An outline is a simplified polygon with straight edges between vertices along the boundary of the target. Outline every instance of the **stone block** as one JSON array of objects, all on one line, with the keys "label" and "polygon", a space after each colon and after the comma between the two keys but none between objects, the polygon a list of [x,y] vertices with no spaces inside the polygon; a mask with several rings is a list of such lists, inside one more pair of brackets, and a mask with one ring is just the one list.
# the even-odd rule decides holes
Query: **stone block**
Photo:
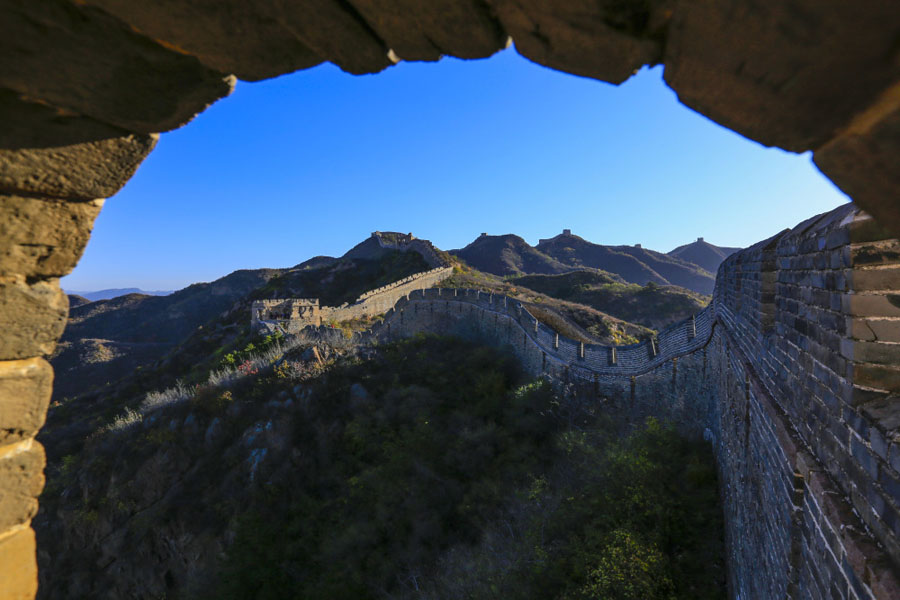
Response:
[{"label": "stone block", "polygon": [[661,57],[660,35],[669,17],[666,3],[655,0],[638,4],[630,3],[598,2],[594,0],[487,0],[488,4],[494,9],[504,28],[514,40],[517,52],[538,64],[562,71],[618,84],[624,81],[644,65],[658,63]]},{"label": "stone block", "polygon": [[852,406],[859,406],[866,403],[884,399],[889,396],[889,392],[865,387],[853,384],[846,387],[843,391],[843,401]]},{"label": "stone block", "polygon": [[878,479],[878,460],[874,455],[858,437],[850,435],[850,443],[851,453],[855,461],[863,470],[866,474],[874,480]]},{"label": "stone block", "polygon": [[892,392],[900,392],[900,366],[888,364],[856,363],[851,363],[850,368],[850,377],[853,383],[870,388]]},{"label": "stone block", "polygon": [[846,326],[850,336],[851,337],[858,340],[890,342],[900,342],[900,319],[894,318],[855,318],[851,317],[846,319]]},{"label": "stone block", "polygon": [[53,371],[49,363],[40,357],[31,359],[0,362],[0,446],[20,441],[35,435],[44,422],[52,390]]},{"label": "stone block", "polygon": [[[875,0],[848,3],[843,0],[788,0],[776,3],[761,3],[742,0],[725,3],[703,0],[679,4],[670,24],[665,51],[665,78],[682,102],[719,123],[765,145],[799,152],[820,147],[898,78],[898,65],[883,58],[892,54],[896,39],[896,24],[900,18],[900,4]],[[873,178],[873,172],[863,160],[859,164],[859,179]]]},{"label": "stone block", "polygon": [[83,201],[79,202],[29,197],[0,195],[0,277],[23,275],[27,277],[58,277],[69,273],[80,258],[91,232],[93,223],[103,204],[103,200]]},{"label": "stone block", "polygon": [[865,362],[882,364],[887,365],[896,365],[900,364],[900,345],[885,343],[854,340],[844,338],[841,343],[841,354],[849,360],[857,362]]},{"label": "stone block", "polygon": [[848,287],[855,291],[871,291],[875,290],[888,291],[900,290],[900,267],[888,266],[889,267],[877,268],[856,269],[848,272]]},{"label": "stone block", "polygon": [[0,330],[3,334],[0,338],[0,360],[10,360],[30,358],[51,353],[63,331],[66,323],[68,304],[67,298],[60,288],[58,280],[42,281],[30,284],[20,279],[0,279]]},{"label": "stone block", "polygon": [[889,444],[888,461],[890,466],[896,473],[900,473],[900,440],[895,440]]},{"label": "stone block", "polygon": [[0,531],[4,531],[15,526],[27,524],[36,513],[38,508],[37,498],[43,488],[45,459],[43,447],[36,441],[29,439],[18,443],[0,447]]},{"label": "stone block", "polygon": [[235,79],[207,68],[195,58],[167,48],[136,32],[127,25],[95,8],[78,6],[63,0],[2,0],[4,17],[0,22],[0,53],[7,58],[0,65],[0,79],[5,87],[27,97],[137,133],[152,133],[174,129],[186,123],[216,100],[230,93]]},{"label": "stone block", "polygon": [[354,11],[348,10],[349,4],[336,0],[273,0],[267,9],[274,18],[299,39],[318,56],[335,64],[343,70],[353,74],[378,73],[394,63],[388,56],[389,48],[373,32],[369,25]]},{"label": "stone block", "polygon": [[0,532],[0,571],[3,575],[2,586],[0,590],[0,600],[29,600],[35,597],[38,586],[35,537],[33,530],[29,527],[22,527],[9,532]]},{"label": "stone block", "polygon": [[900,265],[900,240],[892,239],[878,242],[856,244],[851,247],[852,262],[856,266],[891,265]]},{"label": "stone block", "polygon": [[900,480],[897,476],[892,474],[886,469],[882,469],[879,478],[879,483],[884,490],[887,496],[893,500],[894,504],[900,505]]},{"label": "stone block", "polygon": [[488,57],[504,47],[508,36],[483,3],[475,0],[431,0],[426,3],[415,0],[348,0],[386,44],[401,60],[437,60],[444,54],[466,59],[471,59]]},{"label": "stone block", "polygon": [[885,398],[874,400],[865,404],[860,407],[861,412],[868,421],[880,430],[887,434],[891,434],[895,432],[900,432],[900,398],[896,397],[885,397]]},{"label": "stone block", "polygon": [[900,293],[896,294],[844,294],[842,297],[842,312],[847,315],[864,317],[868,316],[875,317],[900,317]]},{"label": "stone block", "polygon": [[192,56],[215,71],[234,74],[243,80],[256,81],[312,67],[324,60],[304,44],[266,10],[266,3],[247,2],[243,0],[156,0],[152,2],[134,2],[130,0],[81,0],[83,4],[95,6],[131,25],[136,30],[151,38]]},{"label": "stone block", "polygon": [[[900,154],[900,82],[872,100],[870,107],[856,116],[843,131],[832,140],[815,151],[813,159],[819,169],[857,204],[876,219],[880,227],[890,233],[887,237],[898,237],[900,233],[900,210],[898,210],[897,191],[900,187],[900,171],[897,158]],[[894,16],[895,22],[900,16]]]},{"label": "stone block", "polygon": [[0,120],[5,124],[0,133],[0,189],[36,195],[73,199],[92,199],[112,196],[125,184],[156,143],[157,136],[135,134],[41,104],[25,101],[12,91],[0,90]]}]

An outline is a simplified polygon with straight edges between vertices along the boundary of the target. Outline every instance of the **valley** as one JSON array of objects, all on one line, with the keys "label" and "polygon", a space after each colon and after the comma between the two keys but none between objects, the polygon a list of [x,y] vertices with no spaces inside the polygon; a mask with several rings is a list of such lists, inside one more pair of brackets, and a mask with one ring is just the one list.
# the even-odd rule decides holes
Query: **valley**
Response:
[{"label": "valley", "polygon": [[[708,448],[687,441],[666,424],[635,422],[626,429],[579,400],[529,378],[509,354],[453,338],[428,338],[380,347],[357,343],[353,334],[382,318],[334,324],[296,336],[255,337],[249,329],[250,304],[261,298],[314,297],[335,306],[430,267],[436,256],[454,269],[441,288],[465,288],[520,300],[531,314],[566,337],[591,343],[630,344],[653,336],[656,330],[613,315],[625,314],[661,328],[703,308],[709,297],[668,285],[638,285],[594,268],[505,278],[478,270],[431,245],[385,249],[374,235],[340,258],[318,257],[289,269],[242,271],[162,297],[133,294],[73,307],[70,327],[53,362],[59,374],[48,420],[40,435],[51,464],[35,527],[42,547],[55,561],[41,569],[40,598],[115,597],[232,598],[375,597],[387,590],[398,597],[490,597],[498,588],[511,597],[528,598],[550,593],[576,598],[594,589],[616,589],[635,567],[657,574],[639,589],[648,598],[675,593],[721,598],[724,588],[718,501]],[[617,468],[640,480],[652,512],[639,518],[589,507],[624,502],[611,482]],[[689,464],[695,481],[672,497],[663,481],[683,481]],[[547,527],[555,532],[542,549],[522,542]],[[587,565],[613,559],[616,572],[608,577]],[[585,519],[597,522],[589,540],[576,524]],[[476,580],[463,573],[474,560],[485,572]],[[522,532],[511,536],[497,524],[511,519]],[[650,473],[638,466],[647,452],[654,456]],[[672,532],[691,521],[692,539]],[[551,547],[560,560],[538,566]],[[719,561],[718,577],[708,577],[708,561]],[[566,496],[583,498],[584,507],[568,506]],[[285,525],[294,533],[287,537],[272,536]]]}]

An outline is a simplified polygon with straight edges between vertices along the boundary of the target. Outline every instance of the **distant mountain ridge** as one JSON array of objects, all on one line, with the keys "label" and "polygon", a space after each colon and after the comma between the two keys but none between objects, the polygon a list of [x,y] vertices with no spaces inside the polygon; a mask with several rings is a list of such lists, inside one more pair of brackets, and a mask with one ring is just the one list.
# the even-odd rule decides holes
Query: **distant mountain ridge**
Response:
[{"label": "distant mountain ridge", "polygon": [[[644,248],[640,245],[630,246],[610,246],[593,243],[573,234],[567,229],[560,234],[551,238],[540,240],[537,246],[532,246],[519,236],[511,234],[495,236],[484,234],[465,247],[450,252],[478,270],[501,276],[544,275],[560,274],[582,269],[598,270],[620,277],[624,282],[642,285],[653,283],[661,285],[675,285],[702,294],[711,294],[715,283],[716,257],[723,258],[734,249],[711,246],[711,258],[705,248],[696,251],[676,249],[678,254],[666,254]],[[689,260],[696,256],[703,264]]]},{"label": "distant mountain ridge", "polygon": [[495,236],[483,234],[461,250],[451,250],[450,253],[462,259],[468,264],[478,270],[501,276],[532,274],[559,274],[573,269],[535,249],[519,236],[512,234]]},{"label": "distant mountain ridge", "polygon": [[166,296],[174,293],[174,290],[160,291],[147,291],[136,288],[113,288],[95,291],[85,291],[63,290],[68,294],[74,296],[79,296],[93,302],[101,300],[107,300],[130,294],[139,294],[151,296]]}]

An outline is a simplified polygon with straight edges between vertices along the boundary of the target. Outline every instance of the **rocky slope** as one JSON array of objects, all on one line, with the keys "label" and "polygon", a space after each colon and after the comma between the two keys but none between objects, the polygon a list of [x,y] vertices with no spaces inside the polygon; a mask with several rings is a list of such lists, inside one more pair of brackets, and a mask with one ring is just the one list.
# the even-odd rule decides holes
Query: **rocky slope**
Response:
[{"label": "rocky slope", "polygon": [[509,283],[527,288],[557,299],[588,306],[626,321],[652,329],[659,330],[670,324],[687,318],[703,309],[709,303],[709,297],[677,286],[663,286],[651,283],[644,286],[623,283],[619,278],[601,272],[585,271],[576,271],[558,275],[528,275],[510,279]]}]

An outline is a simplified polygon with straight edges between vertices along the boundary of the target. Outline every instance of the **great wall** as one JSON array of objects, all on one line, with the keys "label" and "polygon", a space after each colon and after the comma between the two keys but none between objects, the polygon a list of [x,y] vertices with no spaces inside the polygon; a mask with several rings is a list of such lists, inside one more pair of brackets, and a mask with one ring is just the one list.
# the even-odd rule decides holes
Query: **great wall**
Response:
[{"label": "great wall", "polygon": [[443,266],[409,276],[385,286],[371,290],[363,294],[353,303],[346,303],[337,307],[319,306],[319,299],[275,299],[254,301],[251,307],[251,330],[257,333],[296,333],[308,326],[321,326],[325,324],[369,317],[381,314],[392,308],[400,298],[414,291],[433,286],[450,276],[453,271],[452,267]]},{"label": "great wall", "polygon": [[898,283],[892,272],[898,257],[895,242],[873,243],[900,235],[900,64],[896,59],[900,3],[875,0],[830,3],[802,0],[781,3],[688,1],[629,3],[570,0],[443,0],[399,3],[401,11],[367,0],[278,3],[216,2],[139,3],[117,0],[49,0],[45,2],[6,2],[0,42],[11,57],[0,68],[0,107],[6,124],[0,142],[0,365],[0,600],[33,598],[37,588],[35,535],[30,525],[43,484],[44,450],[34,438],[45,421],[54,372],[45,357],[52,353],[66,324],[67,303],[58,281],[78,263],[104,199],[117,193],[155,146],[159,132],[177,129],[231,91],[237,78],[255,82],[329,61],[351,74],[376,73],[400,61],[485,58],[515,42],[516,52],[548,68],[618,84],[646,65],[665,65],[665,80],[682,103],[747,138],[793,152],[812,152],[815,165],[893,235],[865,219],[835,228],[831,235],[795,232],[731,259],[719,273],[713,335],[705,349],[680,358],[670,378],[668,363],[634,379],[636,399],[658,378],[660,391],[679,388],[663,381],[705,381],[717,400],[709,421],[716,436],[728,512],[732,598],[900,597],[893,569],[897,569],[897,401]]},{"label": "great wall", "polygon": [[851,204],[807,221],[729,257],[720,268],[712,304],[692,318],[661,330],[657,338],[630,346],[608,347],[572,341],[542,324],[516,300],[473,290],[422,287],[388,295],[399,298],[380,323],[358,336],[361,343],[385,341],[427,332],[459,336],[510,348],[528,372],[587,389],[605,409],[633,420],[655,415],[677,423],[686,432],[712,440],[717,458],[726,523],[730,591],[735,598],[871,599],[900,597],[900,401],[895,395],[900,387],[900,243]]}]

